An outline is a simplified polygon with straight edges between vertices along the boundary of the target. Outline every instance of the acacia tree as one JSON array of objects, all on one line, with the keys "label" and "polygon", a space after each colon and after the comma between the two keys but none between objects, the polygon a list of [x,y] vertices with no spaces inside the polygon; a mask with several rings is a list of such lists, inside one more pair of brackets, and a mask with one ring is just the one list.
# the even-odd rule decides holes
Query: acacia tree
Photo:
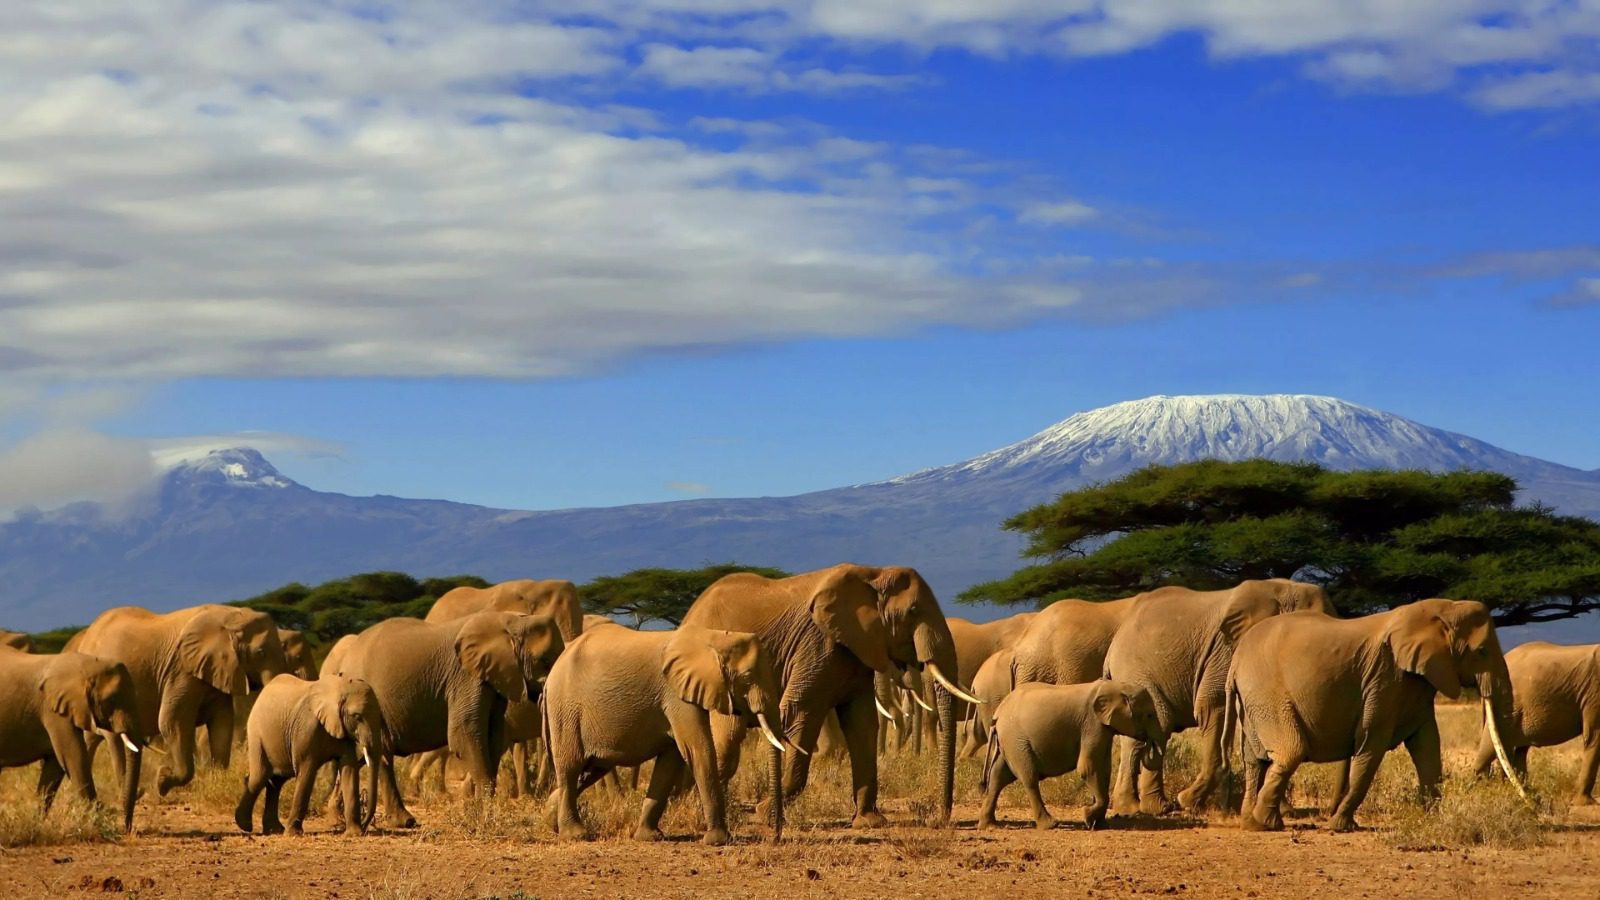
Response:
[{"label": "acacia tree", "polygon": [[661,568],[641,568],[616,576],[602,576],[577,588],[585,610],[590,613],[631,616],[636,628],[653,620],[677,626],[695,600],[715,581],[728,574],[748,572],[771,578],[787,577],[790,573],[776,568],[743,565],[730,562],[692,570]]},{"label": "acacia tree", "polygon": [[1142,469],[1110,483],[1078,489],[1007,519],[1003,527],[1029,536],[1023,557],[1039,560],[1007,578],[969,588],[959,598],[963,603],[1043,604],[1066,596],[1105,600],[1175,583],[1199,589],[1224,588],[1248,578],[1293,577],[1322,584],[1342,613],[1363,615],[1427,597],[1476,598],[1490,606],[1500,626],[1565,618],[1600,608],[1600,524],[1581,517],[1561,516],[1542,506],[1516,506],[1514,479],[1491,472],[1333,471],[1314,464],[1252,460],[1240,462],[1208,461]]}]

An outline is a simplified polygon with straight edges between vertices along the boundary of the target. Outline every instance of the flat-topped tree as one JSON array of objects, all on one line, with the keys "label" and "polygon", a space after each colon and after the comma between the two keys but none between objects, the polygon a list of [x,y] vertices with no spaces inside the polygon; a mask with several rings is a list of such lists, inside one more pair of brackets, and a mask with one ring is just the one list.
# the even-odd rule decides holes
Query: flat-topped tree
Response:
[{"label": "flat-topped tree", "polygon": [[616,576],[602,576],[578,588],[585,612],[610,616],[624,615],[632,618],[636,628],[656,620],[676,627],[695,600],[712,584],[725,575],[743,572],[753,573],[768,578],[783,578],[791,574],[780,569],[727,562],[692,570],[663,568],[641,568]]},{"label": "flat-topped tree", "polygon": [[1600,607],[1600,524],[1582,517],[1562,516],[1543,506],[1516,506],[1517,482],[1505,475],[1467,470],[1443,473],[1414,470],[1335,471],[1310,463],[1282,463],[1259,459],[1240,462],[1207,461],[1142,469],[1114,481],[1073,491],[1010,518],[1003,527],[1029,536],[1023,556],[1037,561],[1006,578],[968,588],[958,599],[965,603],[1040,604],[1064,597],[1108,600],[1175,583],[1197,589],[1221,589],[1246,579],[1297,578],[1322,584],[1337,607],[1345,613],[1368,613],[1431,597],[1472,598],[1488,604],[1500,626],[1571,617]]}]

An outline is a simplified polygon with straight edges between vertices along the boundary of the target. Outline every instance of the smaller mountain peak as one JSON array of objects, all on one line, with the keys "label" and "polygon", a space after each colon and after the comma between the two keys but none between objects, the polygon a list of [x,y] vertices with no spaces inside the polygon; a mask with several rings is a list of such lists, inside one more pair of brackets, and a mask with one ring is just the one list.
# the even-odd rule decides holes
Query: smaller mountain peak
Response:
[{"label": "smaller mountain peak", "polygon": [[181,460],[172,465],[168,477],[245,487],[287,488],[296,484],[283,476],[258,450],[247,447],[211,449],[204,455]]}]

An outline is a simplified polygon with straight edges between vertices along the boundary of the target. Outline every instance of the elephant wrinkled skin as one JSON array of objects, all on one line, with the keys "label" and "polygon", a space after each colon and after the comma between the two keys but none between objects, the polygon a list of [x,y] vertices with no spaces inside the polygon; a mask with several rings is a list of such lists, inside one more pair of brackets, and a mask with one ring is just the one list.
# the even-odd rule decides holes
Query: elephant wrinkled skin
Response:
[{"label": "elephant wrinkled skin", "polygon": [[299,835],[319,769],[329,761],[337,762],[347,831],[364,833],[372,815],[361,816],[356,773],[363,760],[368,768],[368,798],[375,802],[378,791],[377,772],[383,756],[383,720],[376,696],[367,683],[335,674],[310,682],[292,674],[279,675],[263,689],[248,719],[247,758],[249,769],[234,818],[241,830],[250,833],[255,802],[265,789],[262,834],[283,833],[278,811],[281,786],[290,778],[296,779],[287,831]]},{"label": "elephant wrinkled skin", "polygon": [[1046,808],[1039,790],[1039,780],[1075,771],[1090,787],[1095,801],[1085,810],[1084,822],[1091,830],[1102,824],[1108,807],[1113,739],[1116,734],[1137,738],[1157,757],[1165,753],[1165,737],[1148,693],[1110,681],[1055,686],[1036,682],[1019,685],[996,709],[993,734],[980,786],[986,793],[977,823],[980,828],[993,826],[995,808],[1001,791],[1013,781],[1021,781],[1032,803],[1036,827],[1047,830],[1057,824]]},{"label": "elephant wrinkled skin", "polygon": [[[736,716],[745,724],[761,726],[769,741],[778,741],[766,724],[778,722],[779,685],[775,671],[755,635],[689,626],[672,631],[641,632],[623,628],[601,628],[576,640],[557,661],[549,677],[544,697],[546,737],[554,764],[556,787],[548,802],[553,825],[565,839],[586,836],[578,811],[578,794],[619,766],[635,766],[654,759],[654,766],[635,838],[660,839],[659,823],[668,798],[687,766],[699,791],[707,830],[703,842],[715,845],[728,842],[724,787],[719,779],[709,713]],[[775,744],[770,762],[773,784],[782,774]],[[781,823],[781,799],[773,809],[774,823]]]},{"label": "elephant wrinkled skin", "polygon": [[429,622],[449,622],[471,614],[488,610],[547,616],[557,625],[563,641],[570,642],[582,633],[584,617],[575,585],[571,581],[556,579],[519,579],[495,584],[485,588],[462,586],[448,591],[433,604],[425,618]]},{"label": "elephant wrinkled skin", "polygon": [[1499,724],[1507,723],[1512,705],[1512,686],[1488,608],[1475,601],[1423,600],[1383,613],[1343,621],[1308,611],[1275,617],[1254,627],[1240,640],[1227,681],[1230,726],[1242,729],[1246,786],[1242,828],[1282,828],[1281,801],[1291,777],[1300,763],[1348,761],[1348,785],[1334,803],[1331,827],[1338,832],[1355,828],[1354,817],[1386,752],[1404,743],[1414,764],[1424,800],[1436,796],[1441,772],[1440,738],[1434,710],[1436,693],[1456,699],[1464,686],[1476,686]]},{"label": "elephant wrinkled skin", "polygon": [[[684,618],[683,625],[753,633],[771,654],[783,688],[780,710],[787,739],[808,753],[816,750],[818,734],[829,711],[836,711],[847,744],[855,802],[854,827],[872,827],[886,823],[877,806],[877,773],[875,749],[879,715],[874,705],[874,671],[887,673],[913,692],[921,689],[923,671],[934,678],[954,679],[957,663],[949,629],[931,588],[913,568],[878,568],[846,564],[777,580],[747,573],[724,576],[702,593]],[[954,751],[954,696],[941,684],[937,691],[940,731],[941,821],[948,821],[953,793]],[[721,779],[725,785],[735,772],[745,728],[738,719],[720,714],[712,715]],[[811,757],[794,752],[785,758],[784,794],[791,798],[805,788]]]},{"label": "elephant wrinkled skin", "polygon": [[[1334,610],[1320,586],[1285,579],[1248,580],[1229,590],[1195,591],[1180,587],[1166,587],[1132,597],[1132,607],[1105,654],[1104,676],[1149,693],[1167,735],[1191,728],[1199,729],[1199,760],[1195,779],[1178,797],[1185,810],[1199,810],[1221,782],[1225,764],[1222,745],[1226,678],[1237,642],[1257,624],[1284,613],[1306,610],[1329,616]],[[1120,739],[1123,751],[1114,794],[1114,808],[1120,813],[1141,809],[1152,814],[1162,812],[1166,805],[1160,769],[1146,768],[1140,773],[1139,749],[1131,739]]]},{"label": "elephant wrinkled skin", "polygon": [[[1501,733],[1504,745],[1521,777],[1526,777],[1526,760],[1529,747],[1553,746],[1581,736],[1583,753],[1574,803],[1592,805],[1597,768],[1600,764],[1600,644],[1560,645],[1537,641],[1518,646],[1505,654],[1513,696],[1510,720]],[[1485,720],[1474,767],[1479,774],[1489,774],[1497,754]]]},{"label": "elephant wrinkled skin", "polygon": [[131,830],[146,732],[141,727],[135,684],[124,664],[72,651],[51,655],[36,655],[0,649],[0,768],[24,766],[40,761],[39,791],[45,810],[49,808],[64,775],[71,778],[79,795],[92,802],[97,796],[92,769],[92,750],[85,742],[85,733],[104,732],[132,753],[123,782],[122,810],[124,830]]},{"label": "elephant wrinkled skin", "polygon": [[[69,640],[65,648],[123,662],[131,675],[140,709],[140,728],[145,735],[160,735],[168,755],[158,774],[157,787],[162,796],[193,779],[196,730],[205,725],[213,765],[225,768],[230,760],[234,728],[234,697],[256,690],[288,668],[275,624],[266,614],[238,607],[209,604],[161,614],[133,606],[109,609]],[[114,768],[121,774],[125,756],[121,743],[110,743]]]}]

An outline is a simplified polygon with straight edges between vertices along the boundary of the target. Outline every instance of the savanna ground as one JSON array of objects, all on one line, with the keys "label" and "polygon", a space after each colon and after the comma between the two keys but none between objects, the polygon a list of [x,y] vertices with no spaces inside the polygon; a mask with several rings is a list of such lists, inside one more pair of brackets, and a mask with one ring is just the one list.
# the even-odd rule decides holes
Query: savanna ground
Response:
[{"label": "savanna ground", "polygon": [[[820,760],[804,797],[791,805],[783,844],[769,845],[751,815],[758,765],[740,771],[730,818],[739,842],[719,849],[698,844],[698,805],[691,796],[675,799],[664,822],[669,841],[642,845],[627,838],[641,798],[600,784],[585,795],[585,815],[596,841],[558,844],[544,822],[540,800],[465,801],[425,786],[413,807],[421,826],[351,838],[328,833],[329,819],[309,818],[304,837],[243,835],[232,824],[241,772],[211,769],[167,798],[146,795],[134,836],[118,836],[115,815],[66,801],[41,820],[33,796],[34,768],[0,774],[0,890],[5,897],[88,896],[288,898],[777,897],[1119,896],[1146,894],[1192,897],[1600,897],[1600,809],[1570,803],[1579,760],[1576,745],[1533,751],[1529,762],[1539,810],[1529,810],[1503,781],[1475,782],[1464,777],[1476,740],[1479,713],[1470,705],[1440,707],[1449,778],[1439,807],[1425,813],[1414,801],[1414,770],[1401,750],[1390,755],[1359,816],[1363,831],[1333,835],[1314,816],[1333,782],[1332,767],[1307,766],[1297,775],[1288,830],[1276,834],[1242,833],[1231,815],[1114,818],[1109,828],[1089,833],[1073,823],[1045,833],[1033,830],[1019,786],[1009,787],[1000,807],[1003,829],[976,831],[978,760],[960,762],[955,828],[935,829],[919,825],[934,809],[933,755],[891,755],[881,760],[882,806],[892,826],[874,831],[850,831],[848,770],[841,760]],[[1075,823],[1087,793],[1074,775],[1048,782],[1046,797],[1058,818]],[[1170,753],[1168,785],[1185,784],[1193,755],[1180,737]],[[151,756],[145,776],[152,777],[160,757]]]}]

